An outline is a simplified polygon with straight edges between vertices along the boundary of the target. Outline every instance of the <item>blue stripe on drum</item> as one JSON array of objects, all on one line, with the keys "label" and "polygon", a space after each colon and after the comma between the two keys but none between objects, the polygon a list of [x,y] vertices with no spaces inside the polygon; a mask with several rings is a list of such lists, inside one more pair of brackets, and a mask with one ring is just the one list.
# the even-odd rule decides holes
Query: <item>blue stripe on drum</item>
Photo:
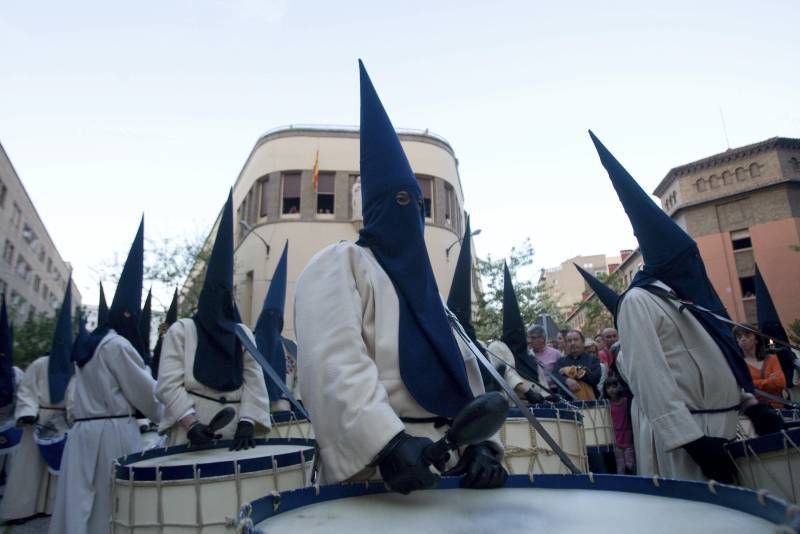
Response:
[{"label": "blue stripe on drum", "polygon": [[[591,477],[584,475],[536,475],[532,480],[526,475],[509,475],[505,488],[527,488],[613,491],[700,502],[717,505],[743,512],[779,525],[793,525],[800,520],[800,513],[796,507],[771,495],[759,495],[755,491],[735,486],[715,484],[712,492],[708,483],[667,479],[658,479],[656,484],[653,478],[621,475],[595,475]],[[308,505],[338,499],[385,493],[389,492],[382,482],[331,485],[320,487],[318,491],[313,487],[284,492],[276,496],[266,496],[243,506],[240,512],[240,521],[247,518],[255,525],[273,516]],[[459,477],[444,477],[434,491],[458,489]],[[247,526],[242,532],[253,533],[257,531]]]},{"label": "blue stripe on drum", "polygon": [[[160,449],[152,449],[120,458],[115,461],[115,476],[117,480],[157,481],[156,473],[160,471],[162,481],[190,480],[195,478],[195,464],[155,466],[136,466],[132,464],[146,460],[188,452],[212,450],[216,449],[227,452],[233,440],[219,440],[209,447],[191,447],[187,444]],[[277,467],[296,465],[313,459],[316,442],[309,439],[287,438],[278,438],[274,439],[256,439],[256,446],[269,445],[296,445],[309,447],[308,449],[272,455],[254,458],[232,459],[199,463],[200,478],[207,478],[234,475],[237,463],[241,473],[247,473],[273,469],[273,457]]]},{"label": "blue stripe on drum", "polygon": [[290,421],[307,422],[307,419],[301,415],[295,412],[286,410],[288,411],[280,411],[272,412],[270,416],[273,422],[278,423],[288,422]]},{"label": "blue stripe on drum", "polygon": [[[581,414],[573,409],[569,409],[563,406],[558,406],[554,405],[551,407],[540,407],[538,406],[529,408],[536,417],[538,419],[557,419],[577,421],[581,422],[583,418]],[[522,412],[519,409],[513,408],[508,411],[508,418],[523,418]]]},{"label": "blue stripe on drum", "polygon": [[756,454],[782,451],[791,447],[791,441],[795,444],[800,443],[800,428],[793,429],[748,439],[731,442],[725,445],[731,455],[735,458]]}]

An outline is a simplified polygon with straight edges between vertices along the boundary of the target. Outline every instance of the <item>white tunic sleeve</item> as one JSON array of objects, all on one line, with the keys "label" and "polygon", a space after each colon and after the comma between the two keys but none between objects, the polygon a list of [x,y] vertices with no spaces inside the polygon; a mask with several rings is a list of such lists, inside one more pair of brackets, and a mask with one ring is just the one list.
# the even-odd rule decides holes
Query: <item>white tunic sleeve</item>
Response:
[{"label": "white tunic sleeve", "polygon": [[[15,420],[27,416],[36,416],[39,411],[39,397],[37,390],[38,375],[42,370],[42,362],[43,358],[39,358],[29,364],[25,371],[21,382],[17,390],[15,410]],[[46,373],[46,364],[43,369]]]},{"label": "white tunic sleeve", "polygon": [[651,423],[658,441],[669,451],[682,446],[703,436],[703,431],[690,412],[678,387],[659,338],[656,326],[661,320],[667,318],[652,304],[650,296],[645,290],[635,288],[627,293],[620,307],[618,319],[622,351],[626,354],[621,363],[625,366],[623,372],[641,409]]},{"label": "white tunic sleeve", "polygon": [[165,406],[160,428],[169,428],[176,424],[182,417],[193,412],[195,407],[193,400],[186,390],[185,385],[185,360],[184,356],[186,339],[186,330],[182,321],[176,321],[168,330],[163,339],[156,392],[156,396]]},{"label": "white tunic sleeve", "polygon": [[312,420],[328,480],[346,480],[365,468],[391,439],[405,428],[390,404],[386,389],[379,379],[378,368],[368,351],[361,333],[370,289],[367,280],[358,280],[358,258],[344,247],[332,246],[315,255],[298,280],[295,293],[295,326],[298,348],[298,366],[301,394]]},{"label": "white tunic sleeve", "polygon": [[118,353],[109,355],[104,358],[108,368],[115,378],[125,399],[152,421],[157,423],[161,420],[162,408],[155,395],[156,383],[145,366],[141,357],[129,343],[116,343],[108,346],[110,350],[116,349]]},{"label": "white tunic sleeve", "polygon": [[[243,363],[243,387],[239,415],[239,419],[247,418],[267,428],[271,427],[268,392],[266,388],[264,372],[260,366],[249,352],[245,351]],[[251,331],[245,325],[245,330],[249,338],[255,345],[255,339]]]}]

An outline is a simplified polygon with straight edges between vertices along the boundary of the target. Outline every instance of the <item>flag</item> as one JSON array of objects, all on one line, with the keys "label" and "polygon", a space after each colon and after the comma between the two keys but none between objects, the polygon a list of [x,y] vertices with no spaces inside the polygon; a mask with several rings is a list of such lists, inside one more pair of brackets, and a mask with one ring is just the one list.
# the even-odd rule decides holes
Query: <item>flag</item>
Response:
[{"label": "flag", "polygon": [[318,189],[319,171],[319,151],[317,150],[314,164],[312,172],[312,179],[313,189],[316,193]]}]

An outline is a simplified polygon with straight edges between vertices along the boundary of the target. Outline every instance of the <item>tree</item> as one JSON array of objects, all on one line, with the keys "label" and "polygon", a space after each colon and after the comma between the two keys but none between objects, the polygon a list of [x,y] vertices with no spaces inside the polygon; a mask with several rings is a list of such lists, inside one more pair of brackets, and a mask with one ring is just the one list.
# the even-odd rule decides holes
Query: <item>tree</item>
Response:
[{"label": "tree", "polygon": [[521,280],[520,270],[531,265],[533,261],[534,251],[530,239],[526,239],[520,247],[512,247],[508,259],[502,258],[494,259],[489,254],[485,259],[477,258],[477,269],[484,291],[479,295],[474,323],[478,337],[485,340],[501,338],[502,330],[503,291],[504,281],[504,262],[507,261],[524,324],[530,324],[542,313],[549,313],[558,324],[564,324],[564,318],[554,301],[541,287],[530,280]]},{"label": "tree", "polygon": [[[35,359],[46,354],[51,348],[54,334],[60,312],[60,307],[51,315],[42,312],[28,314],[24,322],[17,325],[14,319],[20,317],[19,311],[12,306],[10,313],[13,335],[13,355],[14,365],[24,368]],[[77,310],[73,312],[73,337],[77,331],[80,314]]]}]

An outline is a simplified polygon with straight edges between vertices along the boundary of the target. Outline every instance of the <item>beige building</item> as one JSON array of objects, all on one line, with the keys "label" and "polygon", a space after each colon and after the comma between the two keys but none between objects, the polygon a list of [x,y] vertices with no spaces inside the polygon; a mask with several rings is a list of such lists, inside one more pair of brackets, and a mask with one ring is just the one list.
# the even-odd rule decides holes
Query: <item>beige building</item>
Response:
[{"label": "beige building", "polygon": [[[754,276],[757,262],[785,328],[800,317],[800,286],[797,282],[800,267],[800,139],[775,137],[754,144],[732,149],[671,169],[655,190],[664,210],[697,241],[709,277],[728,312],[735,321],[756,324],[756,311]],[[641,265],[641,258],[637,251],[620,265],[626,287]],[[579,307],[569,317],[570,325],[580,325],[582,313]]]},{"label": "beige building", "polygon": [[[0,144],[0,241],[2,248],[2,258],[0,262],[0,293],[5,293],[14,323],[21,323],[31,314],[44,313],[50,315],[61,304],[71,268],[62,258],[51,239],[4,148]],[[73,283],[73,306],[80,306],[81,296]]]},{"label": "beige building", "polygon": [[548,296],[556,302],[562,310],[568,310],[576,303],[581,301],[587,288],[586,283],[573,264],[577,264],[595,276],[608,273],[608,258],[604,255],[581,255],[566,260],[558,266],[541,270],[539,283]]},{"label": "beige building", "polygon": [[[357,128],[299,127],[293,126],[272,130],[258,139],[234,184],[233,197],[236,212],[235,271],[236,299],[243,321],[253,326],[260,312],[265,295],[285,241],[289,240],[288,279],[284,335],[293,338],[293,297],[295,281],[312,256],[327,245],[343,240],[355,240],[362,225],[359,168],[359,133]],[[447,296],[458,255],[463,229],[463,195],[455,152],[446,140],[427,131],[402,130],[399,134],[404,149],[420,184],[425,199],[426,219],[425,237],[436,281],[443,295]],[[203,268],[198,264],[182,290],[183,295],[192,290],[194,278]],[[315,161],[318,161],[319,177],[315,191],[312,177]],[[216,233],[216,224],[206,241],[209,248]],[[473,285],[478,292],[480,283],[476,278]]]}]

